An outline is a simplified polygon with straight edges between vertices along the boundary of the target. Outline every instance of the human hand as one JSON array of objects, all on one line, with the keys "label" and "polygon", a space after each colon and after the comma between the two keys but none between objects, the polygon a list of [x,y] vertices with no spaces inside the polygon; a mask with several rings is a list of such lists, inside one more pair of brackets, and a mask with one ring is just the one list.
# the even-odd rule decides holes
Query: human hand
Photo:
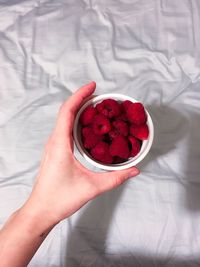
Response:
[{"label": "human hand", "polygon": [[120,185],[129,178],[134,176],[139,173],[138,169],[134,167],[125,170],[100,173],[93,172],[84,167],[81,163],[76,160],[73,153],[73,141],[72,132],[74,120],[76,113],[85,100],[93,94],[96,84],[93,82],[82,87],[73,94],[60,108],[55,127],[46,144],[42,161],[40,166],[35,185],[29,199],[25,205],[34,212],[39,210],[43,215],[45,214],[50,224],[56,224],[61,220],[71,215],[86,203],[97,196]]}]

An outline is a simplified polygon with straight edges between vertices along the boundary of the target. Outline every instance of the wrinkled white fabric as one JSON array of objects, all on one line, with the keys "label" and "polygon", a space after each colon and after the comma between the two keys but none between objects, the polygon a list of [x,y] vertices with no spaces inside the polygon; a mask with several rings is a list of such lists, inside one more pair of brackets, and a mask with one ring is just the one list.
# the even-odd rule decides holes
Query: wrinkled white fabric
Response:
[{"label": "wrinkled white fabric", "polygon": [[29,267],[139,267],[193,267],[200,266],[200,91],[200,2],[196,0],[79,0],[26,0],[0,0],[0,225],[2,226],[11,213],[22,205],[29,195],[37,172],[45,142],[53,127],[60,104],[66,99],[80,86],[92,80],[97,82],[97,94],[111,92],[127,94],[143,102],[152,116],[155,127],[155,139],[151,151],[139,166],[141,173],[137,178],[131,180],[116,190],[109,192],[89,203],[70,218],[63,221],[54,228],[31,261]]}]

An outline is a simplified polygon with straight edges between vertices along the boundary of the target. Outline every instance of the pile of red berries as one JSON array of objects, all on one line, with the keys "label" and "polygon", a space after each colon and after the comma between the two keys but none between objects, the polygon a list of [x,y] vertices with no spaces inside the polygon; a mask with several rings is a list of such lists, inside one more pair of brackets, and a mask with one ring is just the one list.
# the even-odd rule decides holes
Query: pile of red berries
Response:
[{"label": "pile of red berries", "polygon": [[142,104],[138,102],[134,103],[128,100],[120,102],[113,99],[107,99],[93,106],[91,105],[86,108],[82,113],[79,121],[81,125],[81,135],[82,143],[84,147],[92,157],[94,159],[105,164],[117,164],[128,160],[129,158],[137,155],[141,149],[142,141],[148,139],[149,133],[147,122],[147,115]]}]

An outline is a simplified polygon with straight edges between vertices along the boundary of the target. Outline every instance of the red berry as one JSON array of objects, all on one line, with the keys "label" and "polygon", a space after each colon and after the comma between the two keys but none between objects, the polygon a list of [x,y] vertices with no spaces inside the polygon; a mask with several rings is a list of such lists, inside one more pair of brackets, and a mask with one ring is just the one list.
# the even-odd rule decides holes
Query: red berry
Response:
[{"label": "red berry", "polygon": [[147,140],[149,135],[149,131],[148,126],[147,124],[138,125],[132,124],[130,127],[130,134],[141,140]]},{"label": "red berry", "polygon": [[101,162],[107,164],[112,164],[113,162],[113,157],[109,154],[105,154],[102,159],[100,159]]},{"label": "red berry", "polygon": [[141,146],[139,140],[132,136],[129,136],[128,138],[130,142],[130,148],[131,146],[130,152],[130,156],[132,157],[136,156],[139,152],[141,148]]},{"label": "red berry", "polygon": [[90,151],[93,158],[97,160],[103,162],[101,163],[111,164],[113,161],[113,159],[109,152],[109,145],[106,143],[102,141],[101,141],[97,143],[95,147],[90,150],[92,151]]},{"label": "red berry", "polygon": [[87,125],[92,123],[95,115],[97,114],[97,110],[92,106],[88,106],[82,113],[80,117],[80,123],[83,125]]},{"label": "red berry", "polygon": [[127,108],[126,113],[129,121],[135,124],[140,125],[146,123],[147,119],[147,116],[144,108],[142,104],[140,103],[134,103],[130,104]]},{"label": "red berry", "polygon": [[126,138],[122,136],[116,136],[112,141],[112,142],[109,149],[111,155],[114,156],[118,156],[124,159],[128,159],[129,157],[129,151],[128,142]]},{"label": "red berry", "polygon": [[134,103],[128,100],[126,100],[122,102],[121,105],[123,112],[127,112],[126,111],[131,104],[132,104]]},{"label": "red berry", "polygon": [[100,135],[108,133],[111,129],[111,125],[109,120],[103,115],[101,114],[97,114],[93,119],[93,121],[92,128],[95,134]]},{"label": "red berry", "polygon": [[103,137],[99,135],[95,135],[92,129],[90,128],[92,127],[83,127],[81,133],[82,131],[82,137],[83,145],[86,149],[90,149],[94,147],[102,138]]},{"label": "red berry", "polygon": [[116,117],[120,115],[121,111],[120,105],[116,100],[112,99],[106,99],[104,100],[100,103],[96,105],[96,109],[102,114],[107,117],[110,118]]},{"label": "red berry", "polygon": [[129,128],[127,123],[121,120],[117,119],[118,120],[113,121],[112,125],[115,130],[119,133],[119,135],[127,136],[129,131]]},{"label": "red berry", "polygon": [[128,120],[127,116],[124,110],[117,118],[117,119],[127,122]]},{"label": "red berry", "polygon": [[118,131],[115,129],[113,130],[112,130],[108,133],[111,139],[115,138],[115,137],[120,135]]},{"label": "red berry", "polygon": [[114,156],[113,159],[113,163],[116,164],[121,163],[125,161],[126,161],[126,160],[120,157],[116,156]]}]

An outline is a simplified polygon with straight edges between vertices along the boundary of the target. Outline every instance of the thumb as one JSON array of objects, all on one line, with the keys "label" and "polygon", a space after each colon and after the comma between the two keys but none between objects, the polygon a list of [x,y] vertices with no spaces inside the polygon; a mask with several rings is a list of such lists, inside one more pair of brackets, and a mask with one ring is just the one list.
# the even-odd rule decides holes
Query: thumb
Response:
[{"label": "thumb", "polygon": [[125,182],[127,180],[139,174],[140,173],[138,169],[135,167],[133,167],[128,169],[117,171],[113,171],[109,172],[101,173],[100,182],[101,191],[107,191],[115,188],[119,186]]}]

